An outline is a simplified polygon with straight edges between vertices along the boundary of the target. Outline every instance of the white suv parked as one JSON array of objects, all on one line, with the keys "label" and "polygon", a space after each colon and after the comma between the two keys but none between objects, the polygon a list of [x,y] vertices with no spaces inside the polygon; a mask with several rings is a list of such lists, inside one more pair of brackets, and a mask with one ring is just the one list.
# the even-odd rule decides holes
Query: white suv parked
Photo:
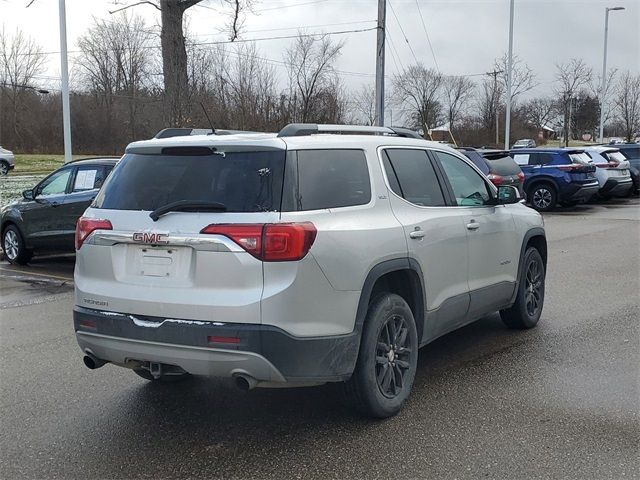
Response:
[{"label": "white suv parked", "polygon": [[275,134],[196,135],[154,139],[130,144],[96,199],[77,224],[75,331],[88,368],[97,368],[107,363],[129,368],[148,380],[162,381],[183,378],[189,374],[234,378],[240,388],[342,382],[355,402],[365,413],[382,418],[397,413],[409,394],[416,371],[418,348],[453,330],[498,310],[508,327],[531,328],[537,324],[543,307],[547,250],[542,216],[521,203],[515,187],[494,187],[471,162],[454,149],[421,139],[415,132],[392,128],[294,124]]},{"label": "white suv parked", "polygon": [[600,198],[607,198],[613,196],[625,196],[630,193],[633,187],[633,182],[630,173],[630,163],[618,148],[614,148],[607,146],[584,147],[584,151],[590,158],[592,163],[597,167],[595,172],[600,187],[597,194]]}]

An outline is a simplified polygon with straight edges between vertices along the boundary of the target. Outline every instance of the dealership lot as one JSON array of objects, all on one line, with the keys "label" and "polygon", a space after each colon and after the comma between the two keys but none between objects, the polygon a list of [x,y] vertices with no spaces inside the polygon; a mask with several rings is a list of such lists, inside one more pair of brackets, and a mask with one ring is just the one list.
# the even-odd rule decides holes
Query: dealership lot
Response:
[{"label": "dealership lot", "polygon": [[640,201],[636,198],[568,209],[545,215],[549,252],[546,302],[540,325],[529,332],[508,331],[494,315],[444,337],[421,350],[417,378],[408,405],[397,417],[381,422],[358,417],[345,407],[336,388],[330,386],[287,390],[238,391],[228,382],[195,379],[177,385],[151,385],[129,372],[108,366],[93,372],[84,367],[71,327],[73,257],[38,259],[27,269],[0,264],[0,418],[0,477],[128,478],[133,477],[386,478],[550,478],[623,478],[638,475],[640,331],[637,293],[640,289]]}]

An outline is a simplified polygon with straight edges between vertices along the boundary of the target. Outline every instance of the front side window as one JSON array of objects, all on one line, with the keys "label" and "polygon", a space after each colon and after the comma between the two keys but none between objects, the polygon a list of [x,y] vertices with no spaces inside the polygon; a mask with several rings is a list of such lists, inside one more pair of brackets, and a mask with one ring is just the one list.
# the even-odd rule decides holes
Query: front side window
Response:
[{"label": "front side window", "polygon": [[296,180],[287,183],[294,191],[290,203],[285,195],[283,210],[301,211],[336,208],[363,205],[369,203],[371,199],[371,188],[367,163],[364,151],[352,149],[327,149],[323,150],[297,150],[296,175]]},{"label": "front side window", "polygon": [[42,182],[38,188],[37,196],[52,196],[65,194],[71,173],[71,169],[68,168],[63,170],[56,172]]},{"label": "front side window", "polygon": [[445,202],[443,194],[434,169],[427,155],[426,151],[413,149],[388,149],[383,152],[383,161],[387,177],[392,191],[411,203],[420,206],[444,206]]},{"label": "front side window", "polygon": [[435,152],[440,162],[453,191],[458,206],[479,206],[492,204],[492,198],[489,188],[487,184],[478,172],[462,160],[452,155],[441,152]]}]

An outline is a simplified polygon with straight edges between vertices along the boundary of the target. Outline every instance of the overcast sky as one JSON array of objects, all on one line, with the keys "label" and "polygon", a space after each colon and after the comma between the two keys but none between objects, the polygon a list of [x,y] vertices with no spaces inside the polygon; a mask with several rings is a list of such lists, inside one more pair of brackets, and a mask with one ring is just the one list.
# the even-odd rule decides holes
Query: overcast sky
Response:
[{"label": "overcast sky", "polygon": [[[602,69],[604,11],[606,6],[624,6],[627,10],[611,12],[610,17],[608,67],[640,72],[640,0],[515,0],[514,53],[529,64],[537,74],[538,85],[532,93],[542,95],[550,93],[553,86],[555,65],[574,57],[583,58],[597,73]],[[436,66],[418,10],[419,4],[440,72],[447,74],[475,74],[490,71],[494,58],[501,56],[508,48],[509,0],[387,0],[388,43],[386,68],[389,75],[415,62],[411,48],[419,61],[430,67]],[[247,14],[242,38],[246,39],[295,34],[297,28],[304,27],[310,32],[362,29],[373,27],[377,14],[377,0],[255,0],[254,13]],[[28,9],[24,8],[29,0],[0,0],[0,23],[10,34],[16,27],[35,38],[48,53],[59,50],[58,0],[38,0]],[[363,83],[372,83],[375,69],[375,31],[334,36],[346,42],[337,68],[344,71],[343,80],[347,86],[356,88]],[[110,18],[108,11],[115,8],[111,0],[67,0],[67,21],[69,50],[76,50],[76,41],[92,21],[92,17]],[[226,20],[219,12],[223,9],[219,0],[205,0],[201,5],[191,8],[188,12],[189,31],[200,41],[226,40],[220,31]],[[267,40],[257,42],[262,56],[281,62],[284,50],[291,40]],[[40,79],[42,86],[59,87],[59,54],[53,53],[48,56],[47,72]],[[141,5],[129,10],[144,16],[149,24],[159,24],[159,12],[150,5]],[[284,66],[274,64],[281,79],[285,77]],[[139,0],[131,0],[120,3],[135,3]]]}]

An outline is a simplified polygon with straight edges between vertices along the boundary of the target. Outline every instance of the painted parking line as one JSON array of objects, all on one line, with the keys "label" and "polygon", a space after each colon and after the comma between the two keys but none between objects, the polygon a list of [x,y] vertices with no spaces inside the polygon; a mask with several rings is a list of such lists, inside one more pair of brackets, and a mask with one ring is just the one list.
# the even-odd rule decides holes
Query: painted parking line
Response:
[{"label": "painted parking line", "polygon": [[30,271],[16,270],[4,267],[0,267],[0,272],[7,272],[15,274],[22,277],[28,278],[33,276],[42,277],[46,278],[51,279],[61,280],[69,282],[73,282],[73,277],[68,277],[56,275],[39,273],[34,272]]}]

